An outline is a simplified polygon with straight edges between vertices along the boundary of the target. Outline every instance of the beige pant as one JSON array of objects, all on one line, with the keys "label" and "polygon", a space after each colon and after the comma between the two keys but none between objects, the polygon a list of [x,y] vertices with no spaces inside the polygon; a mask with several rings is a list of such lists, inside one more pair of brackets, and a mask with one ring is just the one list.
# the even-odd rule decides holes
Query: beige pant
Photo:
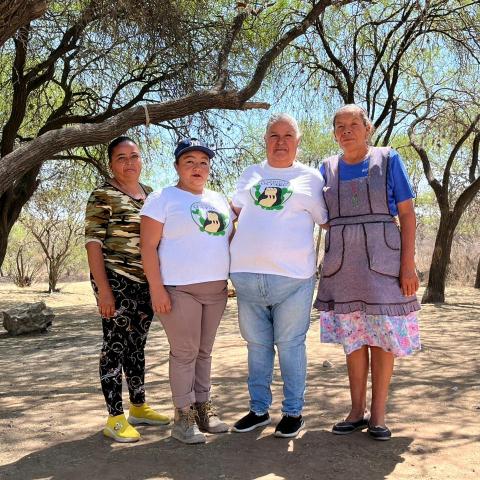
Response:
[{"label": "beige pant", "polygon": [[159,315],[170,345],[169,368],[169,376],[173,402],[176,408],[183,408],[196,402],[204,402],[209,400],[211,384],[210,380],[211,366],[211,354],[217,329],[224,311],[227,300],[227,284],[226,280],[178,286],[166,286],[171,297],[172,309],[170,313]]}]

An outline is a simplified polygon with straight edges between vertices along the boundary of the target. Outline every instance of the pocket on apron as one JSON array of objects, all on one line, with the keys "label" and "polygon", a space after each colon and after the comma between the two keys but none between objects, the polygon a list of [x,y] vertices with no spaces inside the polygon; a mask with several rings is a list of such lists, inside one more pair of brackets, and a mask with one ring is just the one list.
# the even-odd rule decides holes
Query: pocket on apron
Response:
[{"label": "pocket on apron", "polygon": [[374,272],[389,276],[399,277],[400,265],[401,239],[400,232],[397,226],[392,222],[386,223],[369,223],[364,224],[364,231],[366,239],[367,256],[369,263],[369,268]]},{"label": "pocket on apron", "polygon": [[329,228],[326,234],[325,241],[325,251],[321,275],[325,278],[330,277],[339,272],[343,264],[344,250],[345,247],[343,233],[345,226],[341,225],[342,226],[334,226]]}]

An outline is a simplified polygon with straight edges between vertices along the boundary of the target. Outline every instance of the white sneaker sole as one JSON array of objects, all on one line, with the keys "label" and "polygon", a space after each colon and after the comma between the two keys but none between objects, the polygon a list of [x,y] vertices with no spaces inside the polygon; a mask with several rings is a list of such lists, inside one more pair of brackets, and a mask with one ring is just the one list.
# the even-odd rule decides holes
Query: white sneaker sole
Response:
[{"label": "white sneaker sole", "polygon": [[205,424],[201,424],[198,420],[197,425],[199,429],[201,432],[205,432],[213,434],[226,433],[230,430],[227,424],[223,422],[219,421],[215,426],[210,426]]},{"label": "white sneaker sole", "polygon": [[197,444],[206,443],[206,439],[204,435],[203,434],[199,435],[196,435],[192,437],[188,437],[188,438],[182,435],[177,433],[176,431],[172,430],[171,436],[177,440],[183,443],[188,444]]},{"label": "white sneaker sole", "polygon": [[138,441],[139,441],[140,437],[121,437],[117,435],[115,431],[114,431],[108,427],[105,427],[103,431],[103,435],[116,441],[116,442],[123,443],[134,443]]},{"label": "white sneaker sole", "polygon": [[233,425],[232,430],[233,432],[242,433],[253,431],[253,430],[262,426],[269,425],[271,422],[271,418],[268,418],[268,419],[262,422],[256,424],[250,427],[243,429],[238,429],[234,426]]},{"label": "white sneaker sole", "polygon": [[170,419],[167,420],[169,421],[159,421],[136,417],[130,415],[127,420],[131,425],[139,425],[143,424],[150,425],[166,425],[170,424]]},{"label": "white sneaker sole", "polygon": [[224,426],[212,428],[208,428],[201,426],[199,426],[199,429],[203,432],[214,434],[226,433],[229,431],[229,427],[226,425],[224,425]]}]

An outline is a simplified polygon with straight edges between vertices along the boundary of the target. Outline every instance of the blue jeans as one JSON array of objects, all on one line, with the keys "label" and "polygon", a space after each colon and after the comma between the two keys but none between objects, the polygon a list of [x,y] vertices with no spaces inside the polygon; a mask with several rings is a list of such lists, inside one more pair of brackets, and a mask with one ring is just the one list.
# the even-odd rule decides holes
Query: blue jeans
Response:
[{"label": "blue jeans", "polygon": [[274,344],[277,348],[282,379],[284,399],[282,403],[282,413],[291,416],[297,416],[301,414],[304,404],[304,396],[306,380],[306,355],[305,340],[310,322],[310,314],[315,281],[315,275],[307,279],[299,279],[269,274],[242,273],[231,273],[231,280],[236,290],[239,314],[239,324],[241,333],[248,345],[248,385],[250,396],[250,409],[259,415],[267,413],[272,401],[271,386],[275,354]]}]

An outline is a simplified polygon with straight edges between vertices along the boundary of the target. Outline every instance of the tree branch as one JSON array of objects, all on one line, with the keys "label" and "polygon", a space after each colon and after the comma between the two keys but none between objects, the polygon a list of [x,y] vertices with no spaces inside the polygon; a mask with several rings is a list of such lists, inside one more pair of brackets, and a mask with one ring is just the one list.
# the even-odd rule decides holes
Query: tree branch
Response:
[{"label": "tree branch", "polygon": [[0,0],[0,7],[1,16],[0,23],[0,48],[8,39],[12,38],[16,31],[27,25],[33,20],[43,15],[47,8],[47,4],[46,0]]},{"label": "tree branch", "polygon": [[30,26],[22,27],[14,41],[15,47],[15,56],[13,64],[11,76],[13,89],[12,105],[10,115],[3,128],[0,155],[3,156],[9,153],[13,150],[17,133],[24,118],[26,110],[27,98],[27,83],[24,75],[29,37]]},{"label": "tree branch", "polygon": [[303,20],[286,32],[260,59],[252,78],[246,87],[239,91],[240,98],[246,101],[254,95],[260,87],[263,80],[272,64],[291,42],[303,34],[325,10],[329,5],[340,5],[352,2],[348,0],[343,1],[327,0],[322,0],[317,3],[313,4],[312,8],[309,13],[305,16]]},{"label": "tree branch", "polygon": [[480,190],[480,175],[476,180],[467,187],[458,198],[455,204],[454,209],[454,214],[460,216],[474,199]]},{"label": "tree branch", "polygon": [[318,21],[316,24],[316,29],[319,35],[326,54],[335,67],[341,72],[346,83],[346,88],[345,88],[335,71],[333,74],[339,91],[345,104],[354,102],[354,97],[355,79],[352,80],[348,69],[342,61],[336,56],[331,48],[327,38],[326,37],[322,22]]},{"label": "tree branch", "polygon": [[[145,123],[145,113],[143,107],[131,107],[95,125],[82,124],[46,132],[30,142],[23,144],[16,150],[0,158],[0,196],[31,168],[38,165],[64,150],[81,146],[89,146],[107,142],[130,128]],[[250,80],[242,90],[222,90],[218,91],[215,87],[209,90],[202,90],[178,99],[150,105],[149,113],[152,123],[160,123],[211,109],[242,110],[254,108],[268,108],[268,103],[246,103],[250,98],[257,93],[271,65],[289,44],[305,32],[325,9],[332,4],[339,5],[352,2],[347,0],[336,2],[332,0],[323,0],[314,4],[309,13],[300,21],[277,40],[273,45],[260,59]]]},{"label": "tree branch", "polygon": [[33,67],[26,76],[26,79],[29,83],[29,91],[33,91],[51,77],[49,73],[54,67],[56,62],[61,56],[77,47],[77,43],[88,24],[92,22],[96,17],[93,8],[93,2],[87,6],[76,23],[65,32],[59,44],[49,55],[46,59]]},{"label": "tree branch", "polygon": [[[32,167],[37,166],[50,159],[57,153],[74,147],[89,146],[107,142],[131,128],[145,123],[145,112],[143,107],[136,106],[124,111],[107,120],[97,124],[78,125],[46,132],[30,142],[23,144],[11,153],[0,159],[0,195],[4,192]],[[213,109],[244,110],[254,108],[268,108],[269,104],[260,102],[246,103],[243,93],[236,91],[221,91],[210,90],[192,94],[179,99],[148,106],[151,123],[158,123],[194,114],[206,110]]]},{"label": "tree branch", "polygon": [[236,15],[233,21],[232,26],[226,37],[218,56],[217,76],[216,89],[223,90],[226,86],[228,75],[228,58],[235,39],[240,31],[245,20],[248,16],[248,10],[243,8],[240,13]]},{"label": "tree branch", "polygon": [[470,184],[474,182],[476,178],[476,171],[478,166],[479,160],[480,135],[479,131],[475,136],[473,141],[472,150],[472,158],[471,163],[469,169],[469,178]]},{"label": "tree branch", "polygon": [[480,114],[478,114],[465,131],[461,137],[455,144],[451,152],[447,161],[444,169],[443,180],[442,182],[444,186],[448,188],[450,176],[451,167],[459,150],[470,135],[475,129],[477,124],[480,120]]},{"label": "tree branch", "polygon": [[435,194],[440,208],[443,209],[448,208],[448,199],[445,193],[444,186],[435,178],[426,150],[421,145],[416,142],[414,130],[416,126],[428,118],[429,114],[430,114],[432,98],[427,98],[427,106],[424,114],[418,117],[412,122],[408,128],[408,135],[411,144],[417,153],[421,160],[424,172],[428,182]]}]

